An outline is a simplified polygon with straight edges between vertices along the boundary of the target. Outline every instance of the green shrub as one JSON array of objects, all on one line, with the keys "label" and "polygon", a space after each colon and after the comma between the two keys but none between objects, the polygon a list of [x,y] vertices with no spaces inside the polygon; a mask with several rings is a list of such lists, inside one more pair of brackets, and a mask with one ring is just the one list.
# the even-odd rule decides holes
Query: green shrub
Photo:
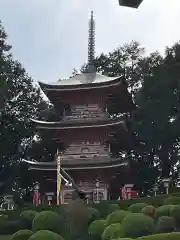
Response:
[{"label": "green shrub", "polygon": [[179,229],[180,225],[180,205],[175,205],[177,206],[173,206],[170,211],[170,216],[174,218],[176,223],[176,225]]},{"label": "green shrub", "polygon": [[20,228],[21,230],[21,225],[19,219],[18,219],[14,221],[10,221],[7,215],[1,215],[0,218],[0,235],[13,234],[19,230]]},{"label": "green shrub", "polygon": [[100,214],[98,210],[94,208],[90,207],[88,208],[89,216],[89,222],[91,223],[93,221],[100,219]]},{"label": "green shrub", "polygon": [[8,220],[8,216],[3,214],[4,215],[0,215],[0,234],[3,234],[3,232],[2,232],[5,227],[7,224]]},{"label": "green shrub", "polygon": [[102,202],[98,203],[91,204],[92,207],[97,209],[100,214],[100,218],[104,218],[102,219],[106,218],[109,213],[111,213],[111,208],[110,205],[112,204],[107,201],[100,201]]},{"label": "green shrub", "polygon": [[148,216],[153,217],[155,216],[156,208],[155,207],[151,205],[148,205],[144,207],[141,211],[141,213],[142,213]]},{"label": "green shrub", "polygon": [[108,215],[107,220],[106,218],[107,225],[109,225],[113,223],[121,223],[127,215],[128,213],[129,215],[129,212],[122,210],[117,210],[119,211],[112,212],[112,213]]},{"label": "green shrub", "polygon": [[48,230],[41,230],[37,232],[30,237],[29,240],[63,240],[63,238],[59,235],[58,234]]},{"label": "green shrub", "polygon": [[157,208],[155,214],[155,218],[157,219],[162,216],[170,216],[171,208],[172,210],[173,205],[164,205],[162,206],[161,206]]},{"label": "green shrub", "polygon": [[27,229],[32,229],[32,223],[34,218],[38,213],[36,211],[30,210],[25,210],[27,211],[23,211],[20,215],[20,221],[22,226]]},{"label": "green shrub", "polygon": [[128,209],[128,211],[132,212],[133,213],[140,213],[143,208],[147,206],[147,204],[145,203],[135,203],[131,205]]},{"label": "green shrub", "polygon": [[116,239],[111,239],[114,240],[132,240],[132,238],[118,238]]},{"label": "green shrub", "polygon": [[73,239],[78,238],[85,238],[84,234],[85,235],[89,235],[87,231],[89,223],[91,220],[92,215],[88,205],[83,203],[82,202],[77,200],[72,200],[65,208],[65,217],[67,224],[68,222],[69,234],[69,238]]},{"label": "green shrub", "polygon": [[105,229],[102,235],[102,240],[107,240],[120,238],[122,235],[122,231],[121,224],[119,223],[116,223],[112,224],[105,228]]},{"label": "green shrub", "polygon": [[50,211],[43,211],[41,212],[35,216],[34,220],[33,218],[32,229],[35,233],[36,232],[40,230],[49,230],[56,233],[59,233],[60,221],[61,220],[58,214],[54,212]]},{"label": "green shrub", "polygon": [[174,232],[172,233],[167,233],[157,234],[146,236],[140,237],[135,240],[179,240],[180,238],[180,233],[178,232]]},{"label": "green shrub", "polygon": [[173,197],[169,197],[164,200],[164,205],[176,205],[180,204],[180,198],[175,196],[171,196]]},{"label": "green shrub", "polygon": [[154,230],[155,224],[154,220],[150,217],[141,213],[134,213],[127,215],[127,216],[122,223],[122,229],[124,238],[125,237],[130,237],[134,238],[146,235],[152,234]]},{"label": "green shrub", "polygon": [[28,240],[33,234],[33,232],[32,231],[27,229],[22,229],[24,230],[20,230],[13,234],[11,240]]},{"label": "green shrub", "polygon": [[158,233],[166,233],[171,232],[175,229],[176,225],[175,221],[172,217],[166,216],[161,216],[163,217],[159,217],[158,222],[157,220],[155,232]]},{"label": "green shrub", "polygon": [[102,234],[103,233],[105,228],[106,228],[106,221],[104,220],[97,220],[93,221],[90,225],[88,229],[88,232],[89,236],[97,238],[100,238]]},{"label": "green shrub", "polygon": [[120,210],[120,206],[118,204],[114,203],[115,204],[109,204],[109,211],[108,209],[109,213],[111,213],[115,211]]}]

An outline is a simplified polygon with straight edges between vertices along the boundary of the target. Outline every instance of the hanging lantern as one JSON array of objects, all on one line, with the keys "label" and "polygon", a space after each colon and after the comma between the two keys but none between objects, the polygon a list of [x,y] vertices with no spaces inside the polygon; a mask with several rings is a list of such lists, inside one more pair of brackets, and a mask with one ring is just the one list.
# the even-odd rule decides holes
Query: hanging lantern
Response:
[{"label": "hanging lantern", "polygon": [[119,4],[120,6],[124,6],[134,8],[138,8],[142,2],[144,0],[119,0]]}]

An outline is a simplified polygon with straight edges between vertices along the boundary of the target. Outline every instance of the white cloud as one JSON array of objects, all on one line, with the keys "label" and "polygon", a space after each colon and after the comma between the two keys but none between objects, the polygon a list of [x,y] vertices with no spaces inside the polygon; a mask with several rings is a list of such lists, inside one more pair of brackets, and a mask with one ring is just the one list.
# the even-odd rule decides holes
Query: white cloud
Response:
[{"label": "white cloud", "polygon": [[158,50],[163,51],[164,47],[172,44],[180,39],[180,34],[178,25],[180,18],[180,0],[145,0],[138,10],[120,7],[118,5],[118,0],[30,0],[18,0],[14,1],[10,0],[0,0],[0,17],[9,35],[9,41],[13,46],[13,54],[26,68],[30,74],[37,80],[41,80],[54,81],[58,78],[70,75],[73,68],[77,68],[81,66],[87,58],[88,18],[92,9],[95,11],[96,19],[96,53],[107,52],[126,42],[133,40],[138,40],[141,44],[147,48],[148,52]]}]

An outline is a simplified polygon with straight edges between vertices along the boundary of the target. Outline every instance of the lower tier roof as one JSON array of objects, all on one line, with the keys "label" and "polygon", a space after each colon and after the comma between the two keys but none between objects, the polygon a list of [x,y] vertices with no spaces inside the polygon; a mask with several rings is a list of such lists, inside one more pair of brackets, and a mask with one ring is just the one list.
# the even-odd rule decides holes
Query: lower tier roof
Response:
[{"label": "lower tier roof", "polygon": [[[81,169],[90,169],[111,168],[120,166],[124,166],[128,165],[126,161],[123,159],[119,157],[120,158],[104,157],[97,157],[90,159],[82,158],[71,160],[61,160],[61,164],[62,168],[66,170]],[[56,161],[50,162],[40,162],[34,161],[24,160],[29,166],[29,170],[39,170],[52,171],[56,171],[57,169],[57,163]]]},{"label": "lower tier roof", "polygon": [[113,126],[121,124],[125,126],[125,123],[123,119],[121,118],[107,118],[103,119],[96,119],[82,120],[76,121],[78,120],[65,121],[51,122],[41,121],[33,119],[30,119],[37,125],[35,126],[39,129],[66,129],[85,128],[94,128]]}]

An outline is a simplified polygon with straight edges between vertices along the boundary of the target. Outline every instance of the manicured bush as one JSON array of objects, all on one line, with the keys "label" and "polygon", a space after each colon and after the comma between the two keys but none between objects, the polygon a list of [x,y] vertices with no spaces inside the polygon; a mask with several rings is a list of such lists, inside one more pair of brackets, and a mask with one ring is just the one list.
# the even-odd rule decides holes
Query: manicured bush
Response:
[{"label": "manicured bush", "polygon": [[114,240],[132,240],[132,238],[118,238],[116,239],[111,239]]},{"label": "manicured bush", "polygon": [[119,223],[116,223],[112,224],[105,228],[105,229],[102,235],[102,240],[107,240],[120,238],[122,235],[122,231],[121,224]]},{"label": "manicured bush", "polygon": [[146,236],[140,237],[135,240],[179,240],[180,238],[180,232],[174,232],[172,233],[167,233],[157,234]]},{"label": "manicured bush", "polygon": [[100,214],[100,218],[104,218],[102,219],[106,218],[109,213],[111,213],[111,206],[110,208],[111,203],[107,201],[100,201],[102,202],[98,203],[91,204],[92,207],[97,209]]},{"label": "manicured bush", "polygon": [[70,238],[72,239],[79,238],[83,238],[86,231],[86,235],[88,235],[87,231],[89,223],[91,219],[92,215],[88,205],[81,202],[82,201],[72,200],[67,206],[66,204],[65,213],[66,222],[68,223]]},{"label": "manicured bush", "polygon": [[127,214],[131,214],[128,212],[123,210],[120,210],[113,212],[111,214],[110,213],[106,219],[107,225],[109,225],[113,223],[121,223],[127,215]]},{"label": "manicured bush", "polygon": [[102,234],[103,233],[105,228],[106,228],[106,221],[104,220],[97,220],[93,221],[90,225],[88,229],[88,232],[89,236],[97,238],[100,238]]},{"label": "manicured bush", "polygon": [[132,212],[133,213],[140,213],[143,208],[147,206],[147,204],[145,203],[134,203],[136,204],[132,204],[128,209],[128,211]]},{"label": "manicured bush", "polygon": [[164,205],[176,205],[180,204],[180,198],[175,196],[171,196],[173,197],[169,197],[164,200]]},{"label": "manicured bush", "polygon": [[175,205],[177,206],[173,206],[170,211],[170,216],[174,218],[176,223],[176,225],[179,229],[180,227],[180,205]]},{"label": "manicured bush", "polygon": [[134,213],[127,215],[127,216],[122,223],[122,229],[124,238],[125,237],[130,237],[134,238],[146,235],[152,234],[154,230],[155,226],[155,224],[154,220],[150,217],[141,213]]},{"label": "manicured bush", "polygon": [[32,222],[34,218],[38,213],[36,211],[30,210],[25,210],[27,211],[23,211],[20,215],[20,221],[22,226],[24,226],[24,228],[28,229],[32,229]]},{"label": "manicured bush", "polygon": [[93,221],[100,219],[100,214],[98,210],[94,208],[90,207],[88,208],[89,220],[90,223]]},{"label": "manicured bush", "polygon": [[2,232],[5,227],[7,224],[8,220],[8,216],[3,214],[1,215],[0,216],[0,234],[3,234],[3,232]]},{"label": "manicured bush", "polygon": [[11,221],[9,219],[7,215],[1,215],[0,218],[0,235],[7,234],[12,234],[16,232],[20,229],[21,229],[21,225],[19,220],[17,217],[17,220]]},{"label": "manicured bush", "polygon": [[41,230],[37,232],[30,237],[29,240],[63,240],[63,238],[59,235],[58,234],[48,230]]},{"label": "manicured bush", "polygon": [[61,220],[58,214],[54,212],[50,211],[43,211],[41,212],[35,216],[34,220],[33,218],[32,229],[35,233],[36,232],[40,230],[49,230],[56,233],[59,233],[60,226],[60,220]]},{"label": "manicured bush", "polygon": [[109,211],[108,209],[109,213],[111,213],[115,211],[120,210],[120,206],[118,204],[114,203],[115,204],[109,204]]},{"label": "manicured bush", "polygon": [[164,205],[162,206],[161,206],[157,208],[155,214],[155,218],[157,219],[162,216],[170,216],[171,208],[172,210],[173,205]]},{"label": "manicured bush", "polygon": [[158,233],[164,233],[173,232],[171,231],[175,230],[176,225],[175,221],[172,217],[166,216],[162,216],[161,218],[160,216],[156,224],[155,232]]},{"label": "manicured bush", "polygon": [[22,229],[24,230],[20,230],[13,234],[11,240],[28,240],[33,234],[33,232],[32,231],[27,229]]},{"label": "manicured bush", "polygon": [[151,205],[148,205],[144,207],[141,211],[141,213],[142,213],[148,216],[153,217],[155,216],[156,208],[155,207]]}]

